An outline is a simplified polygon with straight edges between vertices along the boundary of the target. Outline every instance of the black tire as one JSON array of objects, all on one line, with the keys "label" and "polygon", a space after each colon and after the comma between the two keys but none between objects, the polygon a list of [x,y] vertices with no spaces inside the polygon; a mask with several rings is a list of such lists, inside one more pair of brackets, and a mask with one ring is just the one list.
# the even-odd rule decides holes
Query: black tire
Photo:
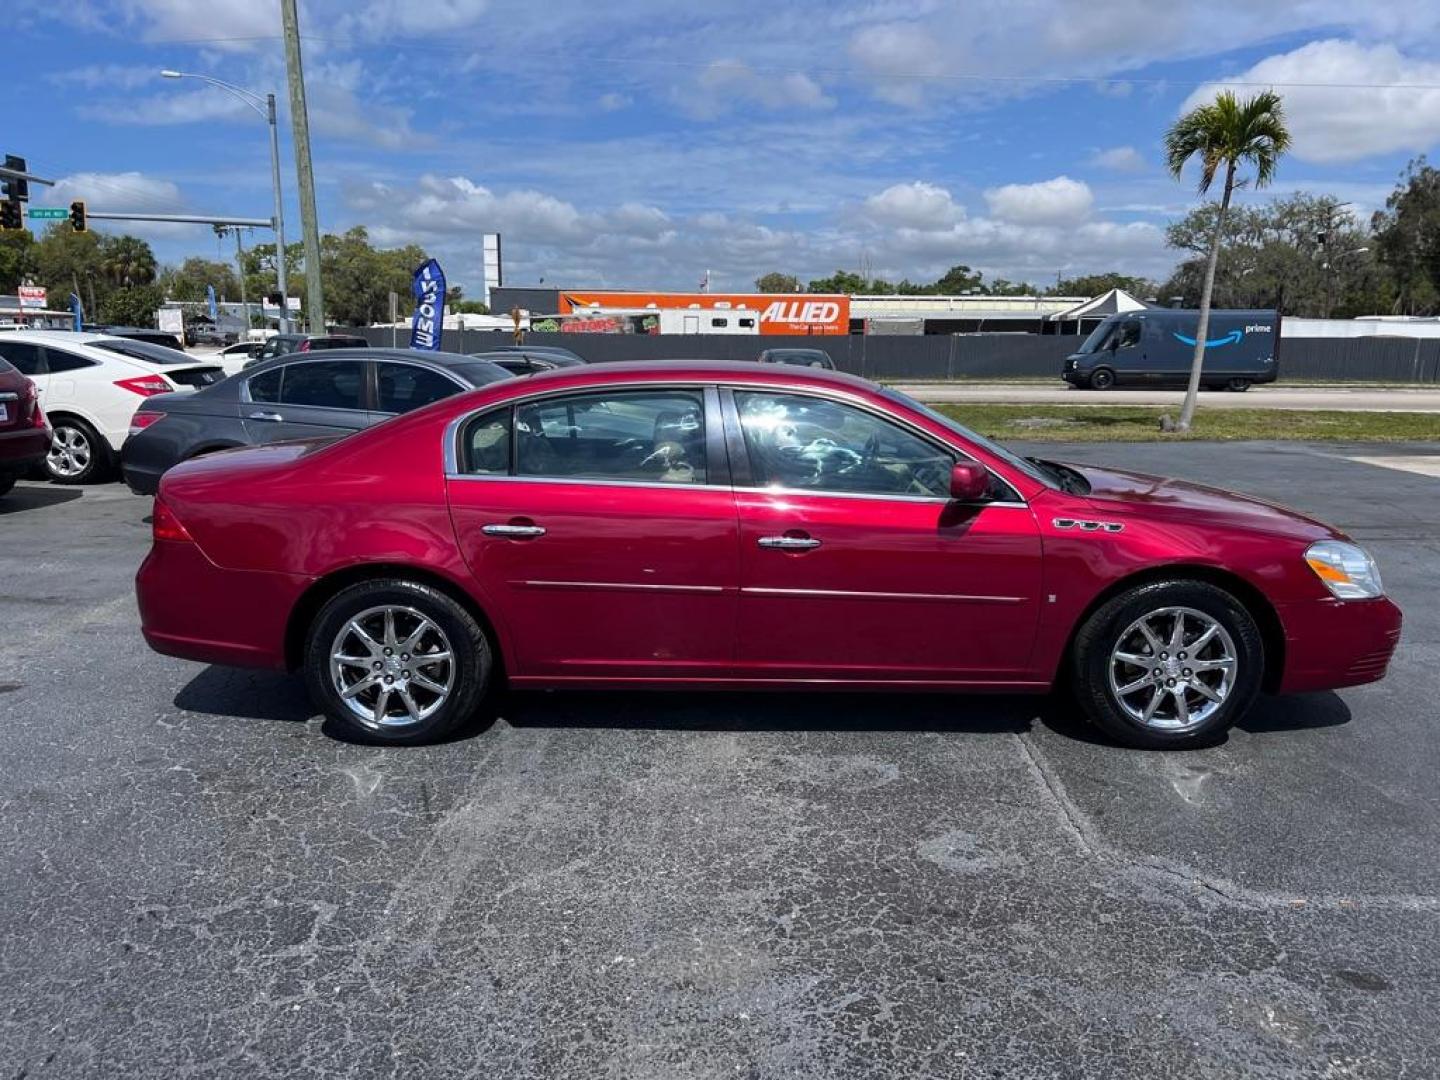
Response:
[{"label": "black tire", "polygon": [[64,416],[52,419],[52,444],[44,463],[45,475],[53,482],[64,485],[78,485],[97,482],[108,477],[114,466],[114,455],[108,442],[87,422],[78,418]]},{"label": "black tire", "polygon": [[[1260,688],[1265,664],[1263,640],[1253,617],[1240,601],[1222,588],[1195,580],[1172,580],[1146,584],[1127,590],[1105,603],[1088,618],[1076,636],[1072,655],[1074,695],[1091,722],[1113,738],[1128,746],[1149,749],[1179,749],[1213,744],[1247,712]],[[1197,612],[1215,621],[1224,630],[1235,655],[1232,680],[1221,704],[1193,726],[1172,730],[1147,725],[1129,712],[1111,685],[1112,652],[1133,640],[1125,631],[1143,617],[1177,607]],[[1165,711],[1178,723],[1177,691],[1155,687],[1162,702],[1157,722],[1165,722]],[[1122,666],[1126,678],[1145,678],[1144,666]],[[1195,694],[1196,709],[1205,707],[1204,699]],[[1191,628],[1198,628],[1199,621],[1187,615]],[[1194,693],[1180,690],[1189,700]]]},{"label": "black tire", "polygon": [[1089,388],[1096,390],[1108,390],[1113,388],[1115,384],[1115,375],[1111,369],[1101,367],[1092,372],[1089,381]]},{"label": "black tire", "polygon": [[1250,380],[1242,377],[1236,377],[1230,379],[1226,385],[1227,390],[1234,392],[1243,392],[1248,390],[1251,384]]},{"label": "black tire", "polygon": [[17,478],[13,475],[0,475],[0,497],[3,497],[11,491],[17,482]]},{"label": "black tire", "polygon": [[[377,745],[408,746],[439,742],[476,715],[494,677],[494,653],[485,631],[470,612],[442,591],[413,581],[392,578],[362,582],[342,590],[321,608],[308,630],[304,658],[304,678],[313,701],[346,739]],[[410,700],[420,703],[421,719],[377,725],[361,719],[342,696],[331,670],[331,656],[342,630],[356,616],[386,606],[416,612],[438,628],[452,658],[448,674],[448,693],[432,712],[424,716],[424,703],[430,695],[417,683],[409,689]],[[410,683],[411,669],[397,666],[391,676],[395,694]],[[355,697],[361,708],[379,704],[379,685],[372,682],[376,693],[363,692]],[[398,647],[394,656],[376,659],[383,664],[399,659]],[[401,712],[404,707],[403,703],[379,707]],[[440,681],[442,669],[431,667],[430,674]],[[397,637],[414,623],[398,624]],[[421,651],[438,652],[434,647]]]}]

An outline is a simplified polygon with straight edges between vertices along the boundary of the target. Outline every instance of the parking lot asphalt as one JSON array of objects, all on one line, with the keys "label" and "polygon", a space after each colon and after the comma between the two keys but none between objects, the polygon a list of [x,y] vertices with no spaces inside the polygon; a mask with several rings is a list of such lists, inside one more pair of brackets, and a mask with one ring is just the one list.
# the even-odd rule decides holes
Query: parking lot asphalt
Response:
[{"label": "parking lot asphalt", "polygon": [[1139,467],[1257,492],[1333,521],[1371,548],[1408,622],[1387,681],[1338,693],[1264,700],[1222,746],[1183,753],[1140,753],[1098,743],[1061,698],[812,695],[525,694],[501,700],[494,724],[441,747],[387,751],[335,741],[321,728],[297,679],[190,664],[150,654],[140,637],[130,579],[148,544],[148,503],[114,485],[78,490],[26,483],[0,505],[0,718],[0,1080],[47,1077],[1013,1078],[1432,1077],[1440,1074],[1440,749],[1434,736],[1440,692],[1440,488],[1431,447],[1184,443],[1180,445],[1044,447],[1046,456]]}]

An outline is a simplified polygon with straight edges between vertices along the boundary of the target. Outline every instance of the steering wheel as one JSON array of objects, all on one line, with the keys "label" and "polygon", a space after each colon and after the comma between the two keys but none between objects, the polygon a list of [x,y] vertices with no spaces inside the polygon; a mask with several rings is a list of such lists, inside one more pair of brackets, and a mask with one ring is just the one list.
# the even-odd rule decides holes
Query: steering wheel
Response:
[{"label": "steering wheel", "polygon": [[864,444],[859,467],[866,469],[870,469],[877,463],[880,451],[880,440],[877,432],[872,432]]}]

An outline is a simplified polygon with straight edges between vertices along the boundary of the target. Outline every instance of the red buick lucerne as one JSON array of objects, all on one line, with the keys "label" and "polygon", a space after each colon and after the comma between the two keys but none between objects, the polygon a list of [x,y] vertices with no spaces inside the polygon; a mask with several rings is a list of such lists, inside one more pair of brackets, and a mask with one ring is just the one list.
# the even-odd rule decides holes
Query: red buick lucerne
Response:
[{"label": "red buick lucerne", "polygon": [[1381,679],[1399,639],[1401,620],[1369,555],[1330,526],[1256,499],[1137,473],[1021,458],[901,394],[837,372],[754,364],[676,361],[569,368],[489,385],[338,440],[283,443],[218,453],[167,472],[153,508],[153,546],[136,579],[145,640],[159,652],[205,662],[302,671],[318,707],[353,736],[391,745],[434,741],[474,714],[501,678],[514,687],[791,688],[1045,692],[1063,678],[1092,722],[1125,744],[1160,748],[1202,744],[1237,722],[1261,690],[1283,693],[1349,686]]}]

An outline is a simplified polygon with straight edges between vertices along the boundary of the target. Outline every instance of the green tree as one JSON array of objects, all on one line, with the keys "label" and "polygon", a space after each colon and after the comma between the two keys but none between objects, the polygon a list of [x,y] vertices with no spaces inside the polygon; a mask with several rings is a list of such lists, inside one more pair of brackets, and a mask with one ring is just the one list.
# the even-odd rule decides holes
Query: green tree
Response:
[{"label": "green tree", "polygon": [[[198,257],[189,257],[178,268],[168,267],[161,272],[158,281],[167,299],[185,302],[203,302],[207,299],[206,286],[213,286],[218,298],[224,300],[238,300],[240,293],[237,276],[233,268],[226,263]],[[254,299],[257,294],[246,293]]]},{"label": "green tree", "polygon": [[145,327],[154,327],[156,312],[164,298],[162,289],[156,284],[144,284],[119,287],[110,291],[100,303],[99,317],[102,322],[118,325]]},{"label": "green tree", "polygon": [[481,301],[461,299],[457,304],[452,305],[452,311],[461,314],[468,314],[487,315],[491,313],[490,306]]},{"label": "green tree", "polygon": [[[1212,294],[1212,307],[1277,307],[1286,314],[1310,317],[1350,316],[1388,309],[1395,297],[1389,272],[1375,261],[1375,239],[1332,197],[1300,192],[1261,205],[1233,207],[1226,217]],[[1218,205],[1206,202],[1167,228],[1167,244],[1189,254],[1155,294],[1166,302],[1177,296],[1185,306],[1199,306],[1209,249],[1217,223]]]},{"label": "green tree", "polygon": [[53,223],[30,249],[34,278],[54,296],[67,297],[70,292],[78,290],[89,319],[96,319],[99,303],[112,287],[101,271],[100,236],[93,232],[76,233],[65,223]]},{"label": "green tree", "polygon": [[1377,258],[1390,274],[1395,286],[1394,312],[1398,314],[1433,314],[1440,310],[1440,202],[1440,171],[1433,167],[1422,156],[1408,164],[1395,190],[1386,201],[1386,209],[1375,214],[1372,219]]},{"label": "green tree", "polygon": [[146,241],[130,235],[102,236],[99,241],[98,251],[101,273],[116,287],[126,287],[152,284],[156,279],[158,266],[152,250]]},{"label": "green tree", "polygon": [[830,277],[812,280],[808,283],[806,291],[813,293],[863,294],[869,291],[870,283],[863,276],[844,270],[838,270]]},{"label": "green tree", "polygon": [[983,287],[983,274],[964,264],[959,264],[952,267],[934,283],[933,292],[938,295],[959,295],[969,292],[981,292]]},{"label": "green tree", "polygon": [[1085,275],[1059,281],[1052,289],[1047,290],[1047,295],[1097,297],[1117,288],[1139,298],[1154,294],[1157,286],[1147,279],[1124,274],[1117,271]]},{"label": "green tree", "polygon": [[1177,429],[1182,432],[1190,429],[1198,397],[1215,275],[1226,216],[1237,183],[1236,172],[1243,163],[1254,167],[1256,188],[1269,185],[1279,159],[1291,144],[1279,94],[1266,90],[1242,101],[1232,91],[1222,90],[1211,104],[1200,105],[1177,120],[1164,137],[1167,167],[1178,181],[1188,160],[1198,158],[1202,169],[1198,189],[1202,195],[1209,191],[1219,172],[1224,171],[1224,183],[1202,288],[1197,333],[1188,388]]},{"label": "green tree", "polygon": [[755,287],[758,292],[765,293],[795,293],[801,291],[800,282],[796,276],[777,272],[769,272],[755,280]]},{"label": "green tree", "polygon": [[0,233],[0,293],[11,294],[35,271],[33,255],[34,237],[28,229]]}]

